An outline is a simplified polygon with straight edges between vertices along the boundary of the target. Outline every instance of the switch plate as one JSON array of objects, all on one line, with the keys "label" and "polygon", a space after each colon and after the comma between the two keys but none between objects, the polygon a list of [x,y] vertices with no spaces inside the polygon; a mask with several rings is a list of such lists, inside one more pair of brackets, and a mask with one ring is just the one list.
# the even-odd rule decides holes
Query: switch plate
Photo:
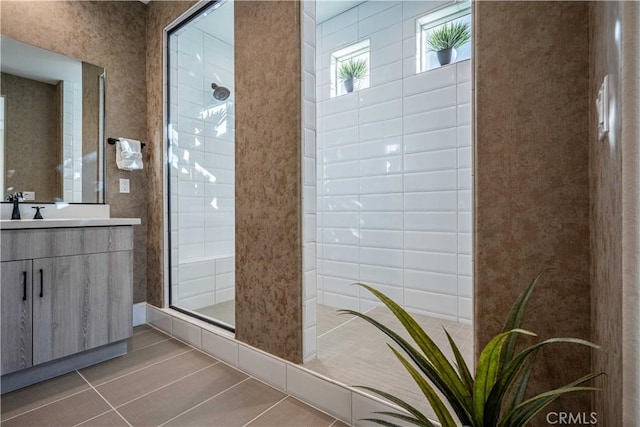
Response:
[{"label": "switch plate", "polygon": [[29,191],[23,191],[23,200],[26,201],[34,201],[35,199],[35,192]]},{"label": "switch plate", "polygon": [[130,193],[130,180],[128,179],[120,179],[119,182],[120,189],[120,193]]}]

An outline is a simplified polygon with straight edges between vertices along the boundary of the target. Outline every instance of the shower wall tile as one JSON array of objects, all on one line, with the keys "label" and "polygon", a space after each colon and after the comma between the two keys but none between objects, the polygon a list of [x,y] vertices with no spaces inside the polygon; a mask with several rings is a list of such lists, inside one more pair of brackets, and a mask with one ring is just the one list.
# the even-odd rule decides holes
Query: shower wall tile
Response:
[{"label": "shower wall tile", "polygon": [[317,184],[317,174],[323,172],[316,170],[317,161],[316,156],[317,105],[316,100],[316,43],[315,0],[306,0],[302,2],[301,15],[302,24],[300,29],[303,48],[303,69],[312,71],[305,71],[302,76],[302,112],[303,116],[302,133],[301,161],[304,190],[302,197],[302,203],[304,215],[302,219],[303,247],[303,266],[304,274],[302,278],[303,298],[302,314],[304,331],[302,336],[303,356],[304,362],[316,358],[316,328],[317,318],[315,309],[317,302],[317,271],[318,247],[316,243],[317,233],[317,220],[316,216],[318,195]]},{"label": "shower wall tile", "polygon": [[[177,106],[171,112],[171,126],[178,131],[172,137],[175,170],[179,171],[172,177],[177,183],[178,204],[171,204],[171,210],[177,214],[178,228],[173,244],[177,247],[178,259],[172,258],[173,263],[179,263],[179,269],[188,263],[203,262],[213,265],[219,260],[233,259],[235,231],[234,226],[234,202],[235,162],[233,150],[234,121],[233,62],[233,46],[197,28],[191,27],[171,37],[177,39],[177,61],[171,62],[174,79],[169,79],[169,85],[176,88]],[[190,280],[179,276],[176,283],[178,292],[173,294],[172,304],[189,309],[197,309],[233,299],[234,293],[231,274],[223,275],[213,269],[209,275]],[[228,86],[233,92],[224,103],[214,101],[211,95],[211,82]],[[218,148],[223,143],[226,149]]]}]

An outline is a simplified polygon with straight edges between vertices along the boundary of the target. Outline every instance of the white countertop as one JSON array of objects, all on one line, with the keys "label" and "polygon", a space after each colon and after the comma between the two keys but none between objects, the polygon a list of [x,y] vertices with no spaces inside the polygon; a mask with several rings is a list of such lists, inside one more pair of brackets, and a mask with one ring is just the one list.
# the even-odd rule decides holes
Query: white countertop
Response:
[{"label": "white countertop", "polygon": [[38,220],[32,219],[10,220],[0,220],[0,229],[24,229],[47,228],[89,227],[104,226],[117,226],[140,225],[142,221],[138,218],[83,218],[61,219],[46,219]]}]

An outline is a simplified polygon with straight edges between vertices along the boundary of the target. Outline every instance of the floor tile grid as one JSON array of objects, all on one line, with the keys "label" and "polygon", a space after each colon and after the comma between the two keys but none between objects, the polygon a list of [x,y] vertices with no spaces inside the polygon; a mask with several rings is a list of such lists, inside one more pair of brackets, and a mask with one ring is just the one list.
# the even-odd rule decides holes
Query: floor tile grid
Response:
[{"label": "floor tile grid", "polygon": [[[130,427],[133,427],[107,399],[90,383],[87,380],[79,371],[76,371],[76,372],[91,388],[94,392],[98,394],[117,415]],[[104,414],[109,412],[110,411],[106,411],[99,415],[100,416]]]},{"label": "floor tile grid", "polygon": [[[116,409],[155,391],[165,387],[179,380],[176,380],[157,388],[150,392],[115,407],[96,389],[94,385],[77,370],[72,371],[81,378],[86,383],[87,387],[76,392],[48,402],[7,418],[2,418],[2,423],[5,423],[16,418],[78,395],[79,394],[92,390],[105,401],[106,404],[110,406],[110,409],[93,417],[88,420],[84,420],[77,425],[84,423],[92,419],[97,418],[113,410],[130,425],[126,420]],[[100,386],[116,381],[130,375],[152,367],[160,363],[166,362],[194,350],[190,345],[188,350],[142,367],[138,369],[131,371],[124,375],[118,376],[98,384]],[[138,351],[161,343],[173,339],[170,337],[166,339],[158,341],[147,345],[139,347],[131,351]],[[220,362],[216,360],[216,362],[196,372],[186,375],[179,379],[183,379],[200,371],[214,365]],[[159,331],[163,336],[167,336],[164,332]],[[150,329],[143,332],[149,332],[156,329]],[[213,359],[210,355],[203,353],[207,356]]]},{"label": "floor tile grid", "polygon": [[158,427],[162,427],[168,424],[186,414],[206,404],[212,400],[233,389],[234,388],[251,379],[253,377],[247,376],[248,377],[235,384],[214,395],[210,397],[190,408],[178,414],[166,421],[159,425]]},{"label": "floor tile grid", "polygon": [[[219,362],[231,368],[232,369],[241,371],[248,375],[248,377],[260,382],[272,388],[273,386],[264,381],[257,377],[253,376],[247,372],[243,371],[238,367],[228,363],[226,361],[220,360]],[[323,410],[313,405],[308,402],[302,402],[307,406],[312,408],[335,419],[331,426],[346,425],[342,420],[337,419]],[[214,358],[210,354],[187,343],[175,337],[170,337],[209,357]],[[148,327],[168,336],[165,331],[155,327],[155,325],[147,324]],[[285,393],[287,397],[292,399],[299,400],[295,396]]]},{"label": "floor tile grid", "polygon": [[[74,425],[79,426],[101,417],[113,411],[129,426],[133,426],[118,410],[118,409],[157,391],[196,374],[219,363],[229,366],[232,369],[237,370],[239,369],[214,358],[209,354],[178,339],[175,339],[190,349],[188,350],[153,363],[127,373],[123,375],[112,378],[99,384],[101,386],[118,380],[130,375],[152,367],[160,363],[166,362],[194,350],[215,361],[216,362],[189,374],[172,381],[135,398],[115,406],[110,403],[96,388],[93,384],[78,371],[73,372],[80,376],[89,387],[74,393],[55,400],[21,413],[12,417],[2,420],[3,424],[8,421],[34,411],[53,404],[82,393],[92,390],[109,406],[109,409],[93,416]],[[159,425],[165,425],[196,408],[208,402],[248,380],[252,379],[261,383],[270,388],[274,388],[273,387],[257,378],[248,375],[246,378],[179,414]],[[250,424],[268,412],[276,407],[283,401],[288,398],[298,400],[291,395],[285,394],[283,398],[250,420],[246,425]],[[324,414],[332,419],[330,426],[345,425],[330,415],[321,410],[303,402],[303,404],[312,408]],[[175,338],[170,337],[165,340],[161,340],[145,346],[136,348],[135,352]],[[164,336],[169,336],[164,332],[148,324],[149,328],[143,332],[148,332],[152,330],[156,331]]]},{"label": "floor tile grid", "polygon": [[[262,380],[224,361],[220,360],[218,362],[227,366],[232,369],[237,370],[246,374],[247,378],[236,384],[234,386],[236,386],[249,379],[255,380],[271,388],[275,388],[273,386]],[[302,402],[303,404],[312,408],[334,419],[333,423],[328,427],[341,425],[348,426],[344,422],[338,419],[319,408],[307,402]],[[173,336],[169,337],[186,345],[192,349],[209,357],[214,358],[210,354],[200,349],[195,347],[188,343],[179,339],[179,338]],[[285,397],[280,401],[265,411],[255,418],[256,419],[275,407],[280,403],[287,398],[298,400],[295,396],[285,393]],[[168,336],[166,332],[148,323],[147,326],[158,332]],[[234,387],[232,386],[224,391],[228,391]],[[196,406],[200,406],[206,402],[202,402]],[[206,400],[208,401],[212,400],[213,396]],[[168,424],[170,420],[162,424],[163,425]],[[189,409],[190,410],[195,408],[195,406]],[[217,395],[223,394],[221,392]],[[173,418],[174,420],[177,416]]]}]

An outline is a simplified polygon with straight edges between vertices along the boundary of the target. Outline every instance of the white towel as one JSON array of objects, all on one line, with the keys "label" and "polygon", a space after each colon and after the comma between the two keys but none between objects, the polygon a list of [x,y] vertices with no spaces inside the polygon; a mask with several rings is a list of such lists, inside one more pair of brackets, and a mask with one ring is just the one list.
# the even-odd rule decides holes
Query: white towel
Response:
[{"label": "white towel", "polygon": [[116,164],[119,169],[130,171],[143,169],[142,155],[141,150],[141,142],[136,140],[129,139],[120,137],[118,140],[116,146]]}]

